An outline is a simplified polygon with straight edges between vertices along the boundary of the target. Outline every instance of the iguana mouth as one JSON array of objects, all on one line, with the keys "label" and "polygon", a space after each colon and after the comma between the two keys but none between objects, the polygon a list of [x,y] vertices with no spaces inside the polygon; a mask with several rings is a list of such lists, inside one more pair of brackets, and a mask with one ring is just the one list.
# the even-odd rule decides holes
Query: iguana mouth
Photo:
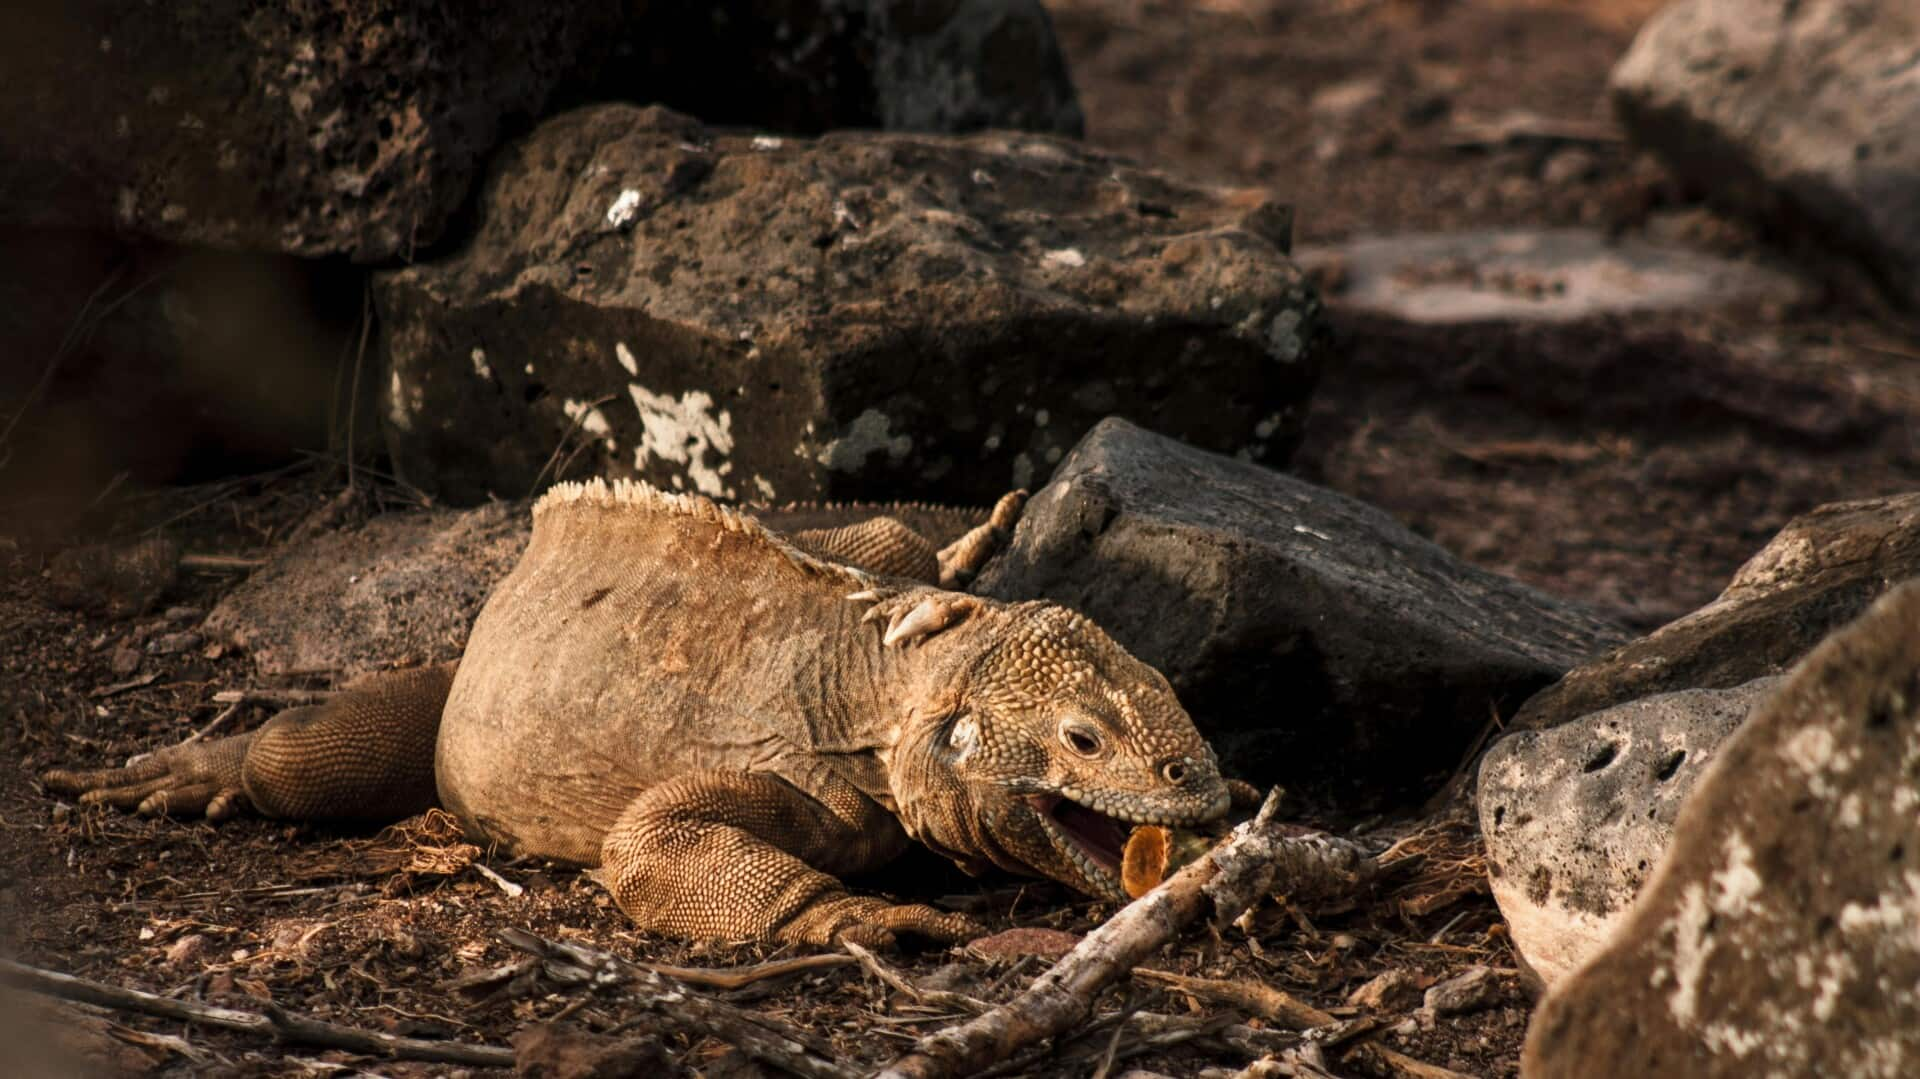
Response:
[{"label": "iguana mouth", "polygon": [[1089,884],[1110,897],[1125,898],[1120,878],[1121,863],[1132,825],[1057,794],[1029,795],[1026,800],[1043,822],[1059,847],[1073,860]]}]

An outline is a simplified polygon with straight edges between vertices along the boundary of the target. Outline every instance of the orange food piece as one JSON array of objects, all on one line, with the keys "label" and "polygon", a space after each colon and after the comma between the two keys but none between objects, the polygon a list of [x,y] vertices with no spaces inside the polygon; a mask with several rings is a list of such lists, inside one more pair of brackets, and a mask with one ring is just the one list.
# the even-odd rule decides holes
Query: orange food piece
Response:
[{"label": "orange food piece", "polygon": [[1155,825],[1142,825],[1133,829],[1124,851],[1121,870],[1122,883],[1128,895],[1133,898],[1138,898],[1162,882],[1167,872],[1171,850],[1169,830]]}]

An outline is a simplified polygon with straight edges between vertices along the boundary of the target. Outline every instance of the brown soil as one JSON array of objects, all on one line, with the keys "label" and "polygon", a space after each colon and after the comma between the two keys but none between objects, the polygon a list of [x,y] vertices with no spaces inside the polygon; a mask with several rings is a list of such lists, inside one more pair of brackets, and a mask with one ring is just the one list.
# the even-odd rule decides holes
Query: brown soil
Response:
[{"label": "brown soil", "polygon": [[[57,608],[47,558],[63,544],[168,531],[192,551],[257,556],[334,496],[341,477],[318,469],[205,488],[109,492],[72,534],[48,535],[30,507],[0,517],[0,743],[0,954],[106,982],[403,1033],[506,1045],[517,1031],[565,1011],[585,1030],[608,1030],[625,1019],[620,1006],[571,991],[449,991],[450,979],[515,957],[494,935],[505,926],[582,939],[639,959],[720,967],[769,957],[774,948],[675,943],[632,932],[598,887],[574,870],[494,859],[486,864],[526,890],[511,898],[422,821],[381,838],[252,819],[214,826],[59,806],[30,777],[53,763],[110,762],[180,739],[216,716],[215,691],[256,685],[247,660],[206,642],[170,655],[146,654],[153,640],[193,628],[232,578],[190,574],[144,613],[120,618]],[[1619,326],[1592,347],[1566,335],[1519,340],[1473,335],[1404,341],[1357,322],[1340,326],[1352,357],[1326,377],[1300,470],[1380,505],[1469,558],[1648,626],[1700,603],[1786,518],[1821,501],[1915,487],[1920,344],[1894,326],[1831,303],[1816,310]],[[1273,187],[1297,202],[1303,244],[1365,232],[1520,224],[1680,225],[1740,249],[1752,239],[1698,211],[1650,165],[1605,136],[1604,77],[1650,0],[1193,0],[1064,0],[1055,6],[1096,141],[1203,179]],[[1467,833],[1457,827],[1430,834],[1428,869],[1347,913],[1268,909],[1250,946],[1237,931],[1187,941],[1159,960],[1162,968],[1267,983],[1329,1010],[1375,973],[1406,968],[1429,980],[1480,962],[1509,973],[1514,965]],[[452,1066],[382,1062],[161,1021],[62,1006],[56,1029],[107,1072],[308,1076],[363,1065],[391,1075],[452,1073]],[[806,1027],[851,1061],[877,1065],[937,1023],[862,975],[842,967],[740,991],[743,1001]],[[967,880],[926,857],[867,886],[966,905],[994,925],[1085,929],[1107,911],[1047,885]],[[1418,1059],[1480,1075],[1514,1075],[1528,1005],[1505,974],[1500,1004],[1381,1040]],[[894,958],[904,971],[1003,999],[1037,972],[926,950]],[[1204,1041],[1124,1061],[1180,1076],[1247,1059]],[[1104,1030],[1026,1065],[1021,1074],[1090,1074],[1110,1041]],[[1186,1013],[1186,997],[1139,983],[1110,992],[1101,1007]],[[1485,139],[1486,123],[1521,109],[1545,119],[1526,128],[1581,135]],[[729,1074],[724,1046],[672,1044],[689,1067]],[[259,722],[267,711],[248,707],[235,726]]]}]

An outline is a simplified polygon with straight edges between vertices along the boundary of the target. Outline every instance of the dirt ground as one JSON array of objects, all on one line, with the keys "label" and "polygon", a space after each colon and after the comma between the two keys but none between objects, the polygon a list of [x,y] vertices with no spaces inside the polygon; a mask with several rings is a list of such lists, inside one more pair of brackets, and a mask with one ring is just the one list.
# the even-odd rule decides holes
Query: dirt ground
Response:
[{"label": "dirt ground", "polygon": [[[623,1004],[524,978],[450,989],[449,983],[518,957],[495,934],[506,926],[595,944],[644,961],[723,967],[789,954],[758,946],[684,945],[633,932],[597,886],[573,869],[489,859],[424,821],[378,836],[248,819],[215,827],[57,805],[31,779],[52,764],[110,762],[184,738],[224,711],[214,693],[259,686],[245,657],[190,636],[235,571],[189,572],[144,613],[120,616],[57,607],[47,560],[67,544],[167,532],[191,552],[256,559],[342,489],[340,470],[316,463],[268,476],[193,488],[107,491],[72,530],[47,531],[31,506],[0,515],[0,952],[23,962],[174,997],[289,1012],[388,1032],[505,1046],[527,1025],[566,1013],[570,1030],[609,1031],[629,1019]],[[1803,309],[1623,324],[1589,336],[1396,338],[1357,321],[1339,325],[1349,357],[1327,373],[1298,470],[1377,504],[1464,556],[1647,628],[1702,603],[1786,518],[1821,502],[1920,487],[1920,337],[1865,304],[1826,298]],[[1054,7],[1096,142],[1199,178],[1272,188],[1296,202],[1301,246],[1391,230],[1570,224],[1675,232],[1726,250],[1752,250],[1756,237],[1716,218],[1617,140],[1603,102],[1604,77],[1652,0],[1060,0]],[[1405,1003],[1383,1008],[1371,1037],[1416,1059],[1477,1075],[1514,1075],[1528,1007],[1468,830],[1443,823],[1415,841],[1428,855],[1350,912],[1270,907],[1252,936],[1194,937],[1156,960],[1162,969],[1274,986],[1348,1019],[1347,993],[1383,971],[1408,970],[1421,985],[1480,964],[1495,970],[1492,1005],[1423,1026]],[[447,1075],[457,1066],[385,1061],[118,1013],[62,1005],[47,1028],[104,1074]],[[798,1024],[850,1062],[876,1066],[948,1018],[842,966],[716,993]],[[994,925],[1083,930],[1111,911],[1044,884],[969,880],[927,856],[866,886],[963,906]],[[1250,1059],[1209,1035],[1165,1049],[1106,1027],[1002,1074],[1093,1074],[1111,1044],[1119,1063],[1181,1076]],[[1023,987],[1043,963],[912,950],[891,959],[909,977],[999,1000]],[[1233,1010],[1138,980],[1109,992],[1099,1008],[1232,1018]],[[723,1045],[668,1039],[687,1065],[712,1074],[755,1074]],[[404,490],[375,482],[369,508],[409,504]],[[1324,1053],[1334,1074],[1366,1074],[1339,1046]],[[249,704],[227,722],[239,730],[272,710]],[[522,892],[514,896],[476,866],[476,858]]]}]

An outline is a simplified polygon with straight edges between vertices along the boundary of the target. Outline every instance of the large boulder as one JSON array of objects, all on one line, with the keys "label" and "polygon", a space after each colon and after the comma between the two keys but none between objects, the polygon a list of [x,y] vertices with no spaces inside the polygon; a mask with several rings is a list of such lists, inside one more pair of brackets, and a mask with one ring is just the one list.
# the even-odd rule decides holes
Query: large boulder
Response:
[{"label": "large boulder", "polygon": [[1078,145],[1042,136],[995,133],[958,138],[842,132],[813,141],[716,133],[667,110],[605,105],[557,117],[503,153],[481,196],[478,235],[458,255],[380,275],[375,289],[391,376],[388,424],[395,463],[410,481],[455,500],[522,495],[563,472],[642,477],[664,487],[742,499],[882,499],[901,491],[976,505],[1043,478],[1080,435],[1109,412],[1122,412],[1215,449],[1281,462],[1294,444],[1319,363],[1319,303],[1287,257],[1284,208],[1192,186]]},{"label": "large boulder", "polygon": [[1723,746],[1678,816],[1671,849],[1604,950],[1551,991],[1532,1022],[1521,1066],[1532,1077],[1655,1075],[1724,1076],[1910,1076],[1920,1060],[1920,728],[1920,586],[1919,582],[1902,585],[1808,656],[1782,688]]},{"label": "large boulder", "polygon": [[1424,791],[1454,770],[1481,729],[1563,671],[1624,636],[1618,628],[1581,608],[1463,563],[1370,506],[1252,463],[1208,453],[1117,419],[1103,421],[1063,462],[1052,483],[1030,500],[1008,550],[988,566],[974,590],[1005,599],[1050,598],[1088,614],[1143,660],[1164,672],[1232,771],[1364,805],[1394,801]]},{"label": "large boulder", "polygon": [[32,0],[10,11],[0,69],[0,223],[114,229],[179,243],[377,261],[408,257],[439,240],[503,133],[526,125],[562,102],[605,98],[671,101],[733,123],[806,130],[851,124],[941,130],[1004,125],[1078,134],[1080,114],[1046,15],[1035,0],[972,0],[931,5],[900,0],[768,0],[743,6],[505,0],[451,6],[414,0],[321,0],[263,5],[231,0],[188,0],[165,4]]},{"label": "large boulder", "polygon": [[1522,706],[1516,723],[1529,728],[1550,727],[1622,702],[1658,693],[1691,688],[1726,688],[1785,670],[1834,629],[1854,618],[1895,582],[1920,574],[1920,492],[1822,506],[1792,521],[1738,571],[1723,593],[1712,603],[1571,672]]},{"label": "large boulder", "polygon": [[1779,684],[1776,676],[1720,690],[1689,690],[1652,696],[1607,709],[1546,731],[1524,731],[1497,741],[1479,765],[1478,813],[1493,894],[1509,927],[1515,947],[1534,974],[1550,986],[1599,949],[1669,845],[1681,803],[1724,741]]},{"label": "large boulder", "polygon": [[1784,225],[1859,258],[1903,301],[1920,306],[1920,141],[1911,136],[1920,126],[1920,9],[1907,0],[1677,0],[1649,21],[1612,75],[1613,98],[1632,139],[1659,152],[1680,175],[1740,205],[1770,224]]}]

